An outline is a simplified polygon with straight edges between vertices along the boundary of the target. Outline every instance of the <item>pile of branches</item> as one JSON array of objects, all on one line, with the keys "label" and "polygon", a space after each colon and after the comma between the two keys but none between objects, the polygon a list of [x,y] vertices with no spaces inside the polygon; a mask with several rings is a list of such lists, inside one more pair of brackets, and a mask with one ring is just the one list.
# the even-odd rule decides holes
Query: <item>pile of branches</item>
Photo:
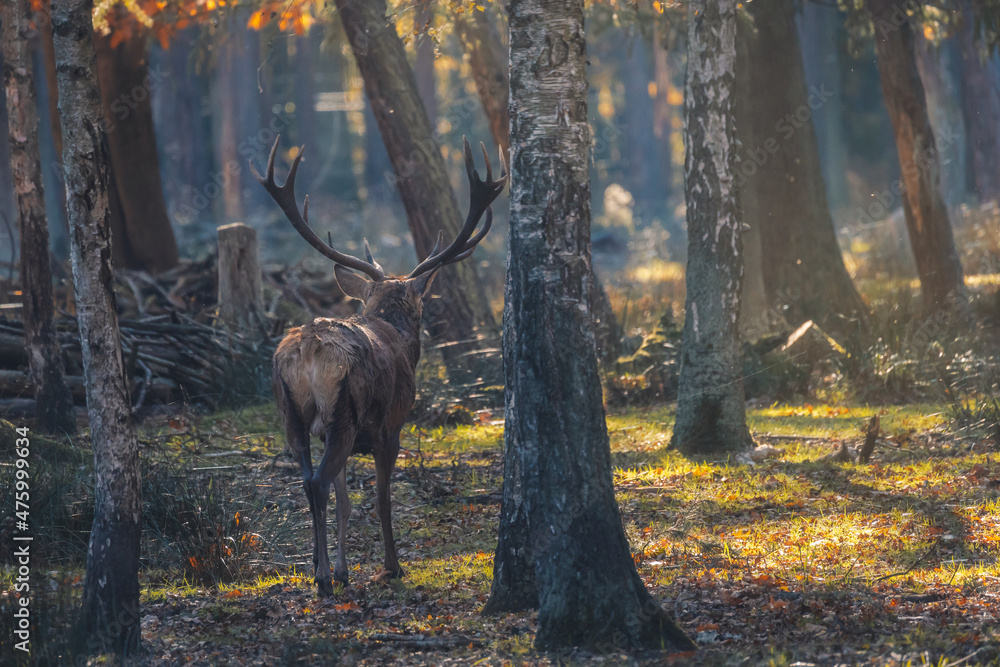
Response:
[{"label": "pile of branches", "polygon": [[[154,276],[143,271],[116,271],[115,282],[123,354],[134,407],[139,410],[167,404],[195,404],[211,409],[244,405],[270,398],[270,359],[286,325],[304,322],[318,316],[343,316],[352,313],[331,273],[275,265],[264,268],[265,310],[250,328],[230,329],[217,322],[217,256],[213,253],[198,261],[183,261],[177,268]],[[0,317],[0,414],[28,416],[33,412],[33,388],[27,372],[28,362],[20,320]],[[78,406],[86,403],[80,342],[70,281],[61,281],[55,292],[57,315],[56,325],[66,371],[66,379]],[[16,284],[8,284],[7,294],[18,294]],[[3,311],[16,316],[20,309],[10,306]]]},{"label": "pile of branches", "polygon": [[[176,403],[200,404],[213,408],[253,403],[270,396],[270,358],[279,338],[266,331],[231,331],[202,324],[187,316],[173,313],[139,320],[123,319],[119,321],[123,352],[134,409],[139,410],[148,405]],[[19,321],[0,318],[0,399],[29,398],[34,390],[26,373],[27,355],[23,343],[23,328]],[[57,321],[58,337],[63,353],[67,382],[78,405],[84,405],[86,401],[79,334],[76,319],[62,318]],[[9,407],[25,407],[16,402],[9,402]]]}]

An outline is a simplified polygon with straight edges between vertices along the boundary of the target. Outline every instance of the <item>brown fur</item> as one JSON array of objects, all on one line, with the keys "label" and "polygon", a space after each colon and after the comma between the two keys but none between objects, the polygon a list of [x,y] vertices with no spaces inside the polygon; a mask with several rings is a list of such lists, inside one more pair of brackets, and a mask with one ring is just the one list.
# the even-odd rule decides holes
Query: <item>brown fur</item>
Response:
[{"label": "brown fur", "polygon": [[[349,454],[372,453],[376,460],[377,503],[387,552],[381,577],[402,577],[392,537],[389,480],[399,449],[399,432],[415,398],[415,368],[420,356],[419,333],[422,299],[433,275],[411,280],[389,280],[365,284],[366,307],[362,315],[346,319],[321,318],[290,330],[275,351],[272,382],[279,412],[285,424],[289,447],[302,465],[306,492],[314,518],[316,580],[322,594],[332,593],[326,544],[326,507],[331,479],[337,492],[338,555],[334,578],[345,583],[348,579],[342,544],[349,510],[343,469]],[[313,474],[309,435],[325,439],[326,449],[318,470]],[[344,285],[347,277],[338,272]]]}]

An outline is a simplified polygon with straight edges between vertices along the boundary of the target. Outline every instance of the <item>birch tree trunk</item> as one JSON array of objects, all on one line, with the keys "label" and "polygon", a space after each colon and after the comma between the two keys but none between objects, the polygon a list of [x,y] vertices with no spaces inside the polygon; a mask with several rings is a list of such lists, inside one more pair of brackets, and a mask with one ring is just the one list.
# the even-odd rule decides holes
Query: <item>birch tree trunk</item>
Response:
[{"label": "birch tree trunk", "polygon": [[[521,480],[505,479],[503,514],[516,510],[508,500],[518,492],[529,543],[515,546],[528,552],[534,567],[539,609],[536,645],[540,650],[582,645],[606,652],[637,647],[694,647],[646,590],[635,568],[616,503],[590,307],[593,288],[590,251],[589,125],[587,115],[586,51],[582,0],[516,0],[510,4],[511,58],[511,224],[504,325],[504,364],[506,379],[505,460],[517,465]],[[510,552],[497,549],[497,561],[503,561]]]},{"label": "birch tree trunk", "polygon": [[0,12],[3,41],[3,74],[9,130],[10,161],[18,210],[20,243],[20,269],[23,308],[21,317],[24,327],[25,343],[41,431],[49,433],[75,432],[76,426],[72,397],[65,382],[61,348],[58,342],[53,321],[54,310],[49,246],[38,136],[38,112],[29,42],[29,35],[34,31],[29,0],[13,0],[4,3]]},{"label": "birch tree trunk", "polygon": [[[469,59],[470,65],[480,101],[495,141],[506,157],[508,165],[510,153],[508,54],[487,13],[463,8],[461,12],[456,11],[453,15],[455,30]],[[599,360],[603,364],[611,364],[619,356],[622,337],[622,331],[602,283],[594,273],[591,307],[593,313]]]},{"label": "birch tree trunk", "polygon": [[913,27],[901,0],[866,0],[874,23],[875,48],[884,100],[893,125],[903,185],[903,209],[920,281],[924,309],[927,314],[952,309],[957,303],[965,300],[964,279],[946,207],[941,192],[939,155],[929,119],[924,91],[916,65]]},{"label": "birch tree trunk", "polygon": [[141,518],[139,452],[123,364],[114,293],[108,194],[110,175],[92,30],[92,0],[54,0],[52,6],[64,150],[63,154],[68,216],[71,228],[71,254],[95,471],[94,489],[95,515],[89,542],[82,607],[76,631],[87,650],[136,655],[140,643],[138,574]]},{"label": "birch tree trunk", "polygon": [[743,281],[742,226],[734,168],[736,149],[733,115],[733,94],[736,60],[736,0],[694,0],[689,6],[688,53],[685,98],[686,155],[685,171],[688,235],[685,318],[682,341],[678,407],[672,445],[688,456],[706,457],[748,448],[753,443],[746,423],[739,330],[740,301]]},{"label": "birch tree trunk", "polygon": [[[464,218],[450,183],[439,147],[435,139],[402,43],[392,22],[386,18],[386,1],[358,2],[337,0],[338,12],[353,50],[382,139],[389,154],[418,255],[421,259],[429,254],[441,229],[448,240],[455,237]],[[450,379],[463,384],[478,378],[488,386],[502,383],[500,366],[492,352],[499,344],[497,327],[473,262],[462,262],[443,268],[433,288],[436,296],[425,309],[425,316],[433,339],[441,348]]]}]

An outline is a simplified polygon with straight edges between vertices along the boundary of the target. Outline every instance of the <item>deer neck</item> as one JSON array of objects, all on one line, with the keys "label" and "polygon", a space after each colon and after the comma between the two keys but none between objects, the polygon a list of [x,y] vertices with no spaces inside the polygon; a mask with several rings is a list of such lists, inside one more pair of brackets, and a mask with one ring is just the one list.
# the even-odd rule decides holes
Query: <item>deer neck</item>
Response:
[{"label": "deer neck", "polygon": [[420,355],[420,320],[417,314],[390,307],[376,308],[373,312],[365,313],[366,317],[380,320],[392,326],[400,336],[402,342],[414,366],[418,362]]}]

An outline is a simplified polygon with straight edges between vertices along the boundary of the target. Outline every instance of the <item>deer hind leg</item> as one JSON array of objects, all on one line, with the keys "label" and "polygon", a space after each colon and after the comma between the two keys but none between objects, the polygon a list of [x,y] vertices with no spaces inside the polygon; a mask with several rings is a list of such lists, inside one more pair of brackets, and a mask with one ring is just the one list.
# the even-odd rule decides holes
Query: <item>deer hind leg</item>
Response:
[{"label": "deer hind leg", "polygon": [[281,379],[276,379],[275,394],[277,399],[279,410],[285,426],[287,446],[293,456],[299,460],[303,478],[303,484],[313,522],[313,564],[315,573],[319,558],[319,537],[317,531],[316,508],[312,484],[313,470],[309,433],[291,398],[287,385]]},{"label": "deer hind leg", "polygon": [[383,447],[376,447],[373,452],[375,461],[376,477],[376,508],[381,524],[385,551],[383,569],[375,578],[376,582],[404,577],[404,572],[398,562],[392,526],[391,488],[390,487],[391,477],[399,450],[399,436],[398,432],[388,438]]},{"label": "deer hind leg", "polygon": [[[314,521],[317,538],[318,561],[315,579],[320,596],[328,597],[333,594],[327,539],[327,510],[331,485],[336,479],[336,486],[340,486],[341,478],[343,482],[343,493],[346,497],[346,477],[343,473],[348,458],[352,450],[356,429],[352,423],[338,427],[335,419],[327,429],[325,438],[326,450],[318,469],[310,480],[316,509]],[[346,582],[346,562],[343,552],[343,536],[338,537],[338,566],[344,564],[337,581]],[[348,515],[345,512],[342,533],[346,531],[346,519]],[[342,492],[338,488],[338,498]],[[341,521],[338,515],[338,526]]]},{"label": "deer hind leg", "polygon": [[334,483],[338,534],[337,539],[337,557],[333,575],[335,580],[346,586],[349,581],[345,550],[345,542],[348,522],[351,511],[351,507],[346,485],[346,465],[334,479]]}]

